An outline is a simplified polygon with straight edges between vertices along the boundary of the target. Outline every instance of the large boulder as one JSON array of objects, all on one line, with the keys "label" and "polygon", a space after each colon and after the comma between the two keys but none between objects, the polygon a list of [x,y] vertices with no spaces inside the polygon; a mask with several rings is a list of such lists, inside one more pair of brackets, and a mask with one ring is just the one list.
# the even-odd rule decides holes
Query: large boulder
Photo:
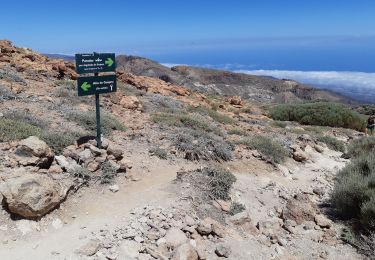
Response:
[{"label": "large boulder", "polygon": [[168,230],[165,237],[166,243],[174,248],[178,247],[179,245],[184,244],[188,240],[184,232],[177,228],[172,228]]},{"label": "large boulder", "polygon": [[175,251],[172,260],[197,260],[199,259],[198,255],[196,251],[189,243],[187,243],[180,245]]},{"label": "large boulder", "polygon": [[282,216],[284,220],[293,220],[299,225],[306,221],[314,221],[316,216],[318,212],[318,208],[317,207],[309,198],[307,194],[297,194],[297,195],[290,199],[288,201],[282,213]]},{"label": "large boulder", "polygon": [[65,198],[67,194],[68,188],[61,183],[54,180],[48,176],[37,174],[25,173],[6,180],[0,184],[0,192],[3,196],[3,199],[8,210],[12,213],[23,217],[32,219],[41,217],[56,208]]},{"label": "large boulder", "polygon": [[15,152],[16,158],[19,163],[24,166],[37,166],[41,168],[49,168],[53,161],[54,155],[53,151],[50,148],[46,143],[35,136],[31,136],[27,138],[20,141]]},{"label": "large boulder", "polygon": [[292,156],[295,161],[299,162],[303,162],[308,160],[309,159],[306,153],[297,145],[291,145],[290,147],[292,150]]}]

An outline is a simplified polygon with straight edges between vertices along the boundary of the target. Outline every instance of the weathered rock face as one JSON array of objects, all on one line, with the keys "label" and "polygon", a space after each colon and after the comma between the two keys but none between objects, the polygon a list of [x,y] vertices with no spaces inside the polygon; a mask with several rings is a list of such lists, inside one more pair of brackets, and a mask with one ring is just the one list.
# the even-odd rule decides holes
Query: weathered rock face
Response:
[{"label": "weathered rock face", "polygon": [[304,194],[298,194],[293,198],[289,199],[283,211],[282,216],[284,220],[293,220],[299,225],[306,221],[314,221],[315,217],[316,213],[317,215],[318,210],[317,206],[309,199],[308,195]]},{"label": "weathered rock face", "polygon": [[229,98],[228,97],[228,101],[230,105],[240,108],[243,107],[243,103],[241,97],[239,96],[234,96]]},{"label": "weathered rock face", "polygon": [[141,90],[152,93],[164,95],[168,96],[169,95],[176,94],[180,96],[186,96],[190,94],[190,93],[186,88],[171,84],[159,79],[148,77],[142,76],[138,76],[128,73],[124,73],[122,70],[117,73],[119,80],[132,85],[136,87]]},{"label": "weathered rock face", "polygon": [[303,162],[308,160],[309,159],[306,153],[297,145],[291,145],[290,147],[292,150],[292,155],[294,160],[299,162]]},{"label": "weathered rock face", "polygon": [[119,102],[121,106],[127,109],[136,110],[142,110],[143,107],[140,101],[137,97],[133,96],[123,96]]},{"label": "weathered rock face", "polygon": [[0,62],[7,63],[13,67],[19,72],[23,72],[31,76],[39,79],[45,76],[49,76],[57,78],[64,78],[77,79],[77,74],[75,71],[75,66],[72,62],[68,62],[61,59],[50,59],[43,55],[32,51],[31,49],[24,48],[20,48],[13,46],[11,42],[4,40],[0,40]]},{"label": "weathered rock face", "polygon": [[0,192],[3,196],[8,210],[12,213],[27,218],[37,218],[46,214],[58,206],[63,201],[67,194],[68,188],[48,177],[43,175],[26,173],[13,178],[8,179],[0,185]]},{"label": "weathered rock face", "polygon": [[35,136],[31,136],[21,141],[20,142],[15,153],[16,154],[16,158],[19,163],[24,166],[32,165],[33,166],[37,166],[41,168],[49,168],[53,161],[54,155],[53,151],[50,149],[46,143]]}]

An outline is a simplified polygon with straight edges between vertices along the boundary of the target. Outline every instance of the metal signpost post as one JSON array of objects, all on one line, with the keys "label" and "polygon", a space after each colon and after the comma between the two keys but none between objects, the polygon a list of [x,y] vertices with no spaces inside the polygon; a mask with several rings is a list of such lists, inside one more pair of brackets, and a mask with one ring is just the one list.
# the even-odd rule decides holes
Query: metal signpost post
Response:
[{"label": "metal signpost post", "polygon": [[95,95],[96,109],[97,137],[96,139],[98,148],[101,148],[101,139],[100,116],[100,110],[99,95],[104,93],[117,92],[116,76],[115,74],[109,75],[99,76],[99,72],[115,72],[115,53],[93,53],[91,54],[75,54],[76,65],[76,69],[77,73],[81,74],[94,73],[94,76],[87,76],[79,77],[77,80],[78,97],[79,96]]}]

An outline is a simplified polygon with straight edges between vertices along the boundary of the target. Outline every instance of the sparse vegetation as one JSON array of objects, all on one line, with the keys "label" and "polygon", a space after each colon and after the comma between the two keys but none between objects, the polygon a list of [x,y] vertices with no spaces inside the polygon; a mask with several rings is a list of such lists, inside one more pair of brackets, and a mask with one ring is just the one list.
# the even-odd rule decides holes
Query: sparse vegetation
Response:
[{"label": "sparse vegetation", "polygon": [[13,99],[15,98],[15,95],[6,87],[2,85],[0,85],[0,99],[6,99],[4,100]]},{"label": "sparse vegetation", "polygon": [[206,120],[200,116],[196,115],[184,114],[177,111],[174,112],[176,113],[156,113],[151,115],[151,119],[156,123],[164,125],[179,127],[184,127],[196,130],[199,130],[207,132],[213,132],[220,135],[222,134],[218,129],[206,122]]},{"label": "sparse vegetation", "polygon": [[101,167],[101,172],[102,172],[100,180],[101,184],[108,184],[113,182],[113,180],[117,175],[117,170],[115,166],[109,161],[107,161],[103,163]]},{"label": "sparse vegetation", "polygon": [[356,108],[356,111],[361,114],[368,115],[374,115],[375,113],[375,105],[369,104],[365,104],[367,105],[363,105]]},{"label": "sparse vegetation", "polygon": [[372,137],[366,137],[354,140],[349,144],[347,153],[345,154],[349,157],[357,157],[364,154],[367,154],[374,151],[375,145],[375,137],[371,136]]},{"label": "sparse vegetation", "polygon": [[151,154],[156,156],[161,159],[166,160],[168,158],[168,154],[166,150],[164,149],[159,148],[161,147],[153,147],[155,148],[151,148],[149,151]]},{"label": "sparse vegetation", "polygon": [[184,107],[184,105],[179,101],[167,96],[163,96],[159,94],[146,94],[143,99],[145,108],[146,111],[153,112],[157,111],[162,112],[171,112],[176,111],[174,112],[181,111]]},{"label": "sparse vegetation", "polygon": [[338,127],[349,128],[360,131],[363,131],[365,124],[364,118],[358,113],[341,104],[329,102],[317,102],[315,103],[311,103],[291,105],[279,105],[272,108],[269,114],[274,120],[287,121],[296,121],[302,124],[309,125],[314,125]]},{"label": "sparse vegetation", "polygon": [[241,144],[242,144],[246,146],[250,149],[256,150],[261,153],[264,157],[268,159],[273,163],[280,163],[284,161],[288,155],[288,150],[282,146],[279,142],[273,140],[267,137],[261,136],[254,136],[250,138],[245,138],[236,143]]},{"label": "sparse vegetation", "polygon": [[143,91],[138,89],[134,86],[124,83],[118,80],[117,82],[117,86],[119,90],[123,91],[125,95],[130,96],[130,95],[135,96],[142,96],[146,93]]},{"label": "sparse vegetation", "polygon": [[236,177],[229,171],[223,168],[219,167],[205,167],[201,172],[209,178],[208,183],[208,189],[209,197],[212,199],[219,199],[226,200],[230,199],[229,193],[232,186],[235,181],[236,183]]},{"label": "sparse vegetation", "polygon": [[226,132],[230,135],[248,136],[246,135],[248,135],[246,130],[244,130],[239,128],[236,128],[228,130],[228,132]]},{"label": "sparse vegetation", "polygon": [[90,173],[86,168],[82,167],[76,167],[71,173],[70,171],[70,175],[76,179],[80,182],[84,184],[87,184],[91,178]]},{"label": "sparse vegetation", "polygon": [[10,119],[5,119],[1,118],[0,121],[0,141],[4,142],[16,140],[20,140],[26,138],[30,136],[39,136],[41,133],[41,129],[35,126],[23,122]]},{"label": "sparse vegetation", "polygon": [[235,215],[244,211],[246,208],[243,204],[235,202],[234,201],[231,205],[229,213],[231,215]]},{"label": "sparse vegetation", "polygon": [[24,78],[19,75],[21,74],[14,69],[15,68],[11,68],[3,67],[5,68],[0,68],[0,79],[2,79],[12,82],[26,83],[25,82]]},{"label": "sparse vegetation", "polygon": [[229,161],[232,157],[232,152],[233,148],[231,144],[227,143],[223,138],[215,135],[211,133],[207,133],[202,131],[193,130],[189,129],[186,129],[176,136],[174,140],[174,143],[178,150],[185,154],[185,159],[192,160],[205,160],[224,161]]},{"label": "sparse vegetation", "polygon": [[[87,112],[72,112],[67,114],[67,119],[75,122],[80,125],[85,129],[92,132],[96,131],[96,116],[95,111],[89,111]],[[110,135],[114,129],[115,130],[125,131],[126,129],[122,123],[121,123],[115,118],[111,116],[104,113],[101,114],[101,119],[102,133],[105,135]]]},{"label": "sparse vegetation", "polygon": [[343,169],[339,172],[332,196],[332,201],[341,217],[348,219],[355,218],[360,220],[364,227],[371,229],[375,229],[375,155],[371,153],[367,155],[362,155],[356,158]]},{"label": "sparse vegetation", "polygon": [[362,254],[370,259],[375,259],[374,253],[375,249],[375,234],[371,233],[367,236],[366,236],[362,234],[357,234],[352,231],[352,230],[348,229],[344,229],[342,233],[341,234],[341,239],[345,242],[351,245],[358,250],[358,252]]},{"label": "sparse vegetation", "polygon": [[4,113],[4,117],[15,121],[21,122],[32,125],[36,127],[38,127],[42,129],[46,129],[48,124],[49,123],[34,115],[29,112],[17,110],[12,110],[14,111],[8,111]]},{"label": "sparse vegetation", "polygon": [[214,121],[224,124],[234,124],[235,122],[236,121],[232,118],[226,115],[217,112],[217,108],[216,110],[204,106],[200,106],[196,107],[189,107],[187,111],[194,112],[211,117]]},{"label": "sparse vegetation", "polygon": [[286,128],[287,124],[286,122],[282,121],[272,121],[271,124],[272,126],[280,128]]},{"label": "sparse vegetation", "polygon": [[75,132],[46,132],[41,134],[40,138],[48,144],[49,146],[55,153],[60,154],[63,150],[66,147],[73,144],[80,136],[84,136],[86,134]]},{"label": "sparse vegetation", "polygon": [[324,135],[320,135],[316,137],[316,139],[317,141],[325,143],[330,149],[344,153],[346,149],[345,144],[343,141],[341,141],[334,137]]}]

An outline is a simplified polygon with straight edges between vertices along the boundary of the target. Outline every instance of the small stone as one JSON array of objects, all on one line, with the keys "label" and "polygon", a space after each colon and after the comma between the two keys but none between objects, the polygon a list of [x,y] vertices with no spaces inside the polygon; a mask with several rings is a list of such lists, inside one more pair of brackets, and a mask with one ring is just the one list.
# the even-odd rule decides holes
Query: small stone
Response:
[{"label": "small stone", "polygon": [[317,152],[322,153],[324,152],[324,147],[316,144],[315,143],[314,148]]},{"label": "small stone", "polygon": [[168,230],[164,238],[165,238],[167,244],[174,246],[172,247],[176,247],[178,246],[185,243],[187,240],[187,238],[185,234],[180,229],[176,228],[172,228]]},{"label": "small stone", "polygon": [[219,205],[222,211],[223,210],[225,212],[229,212],[231,207],[231,203],[229,200],[229,202],[221,200],[216,200],[216,201]]},{"label": "small stone", "polygon": [[319,214],[315,216],[315,221],[317,225],[323,228],[330,228],[332,225],[332,221],[330,220],[326,217],[323,215]]},{"label": "small stone", "polygon": [[318,194],[316,195],[323,196],[325,194],[325,190],[323,188],[319,187],[313,189],[313,193]]},{"label": "small stone", "polygon": [[139,255],[139,251],[141,250],[141,246],[140,242],[138,242],[131,240],[125,240],[120,244],[119,248],[120,254],[120,259],[127,258],[125,257],[131,258],[133,259],[138,257]]},{"label": "small stone", "polygon": [[198,226],[197,229],[198,233],[201,235],[208,235],[212,232],[212,228],[211,224],[204,221],[201,221]]},{"label": "small stone", "polygon": [[53,174],[58,174],[63,173],[63,169],[58,165],[53,165],[48,169],[48,173]]},{"label": "small stone", "polygon": [[109,190],[113,192],[114,193],[118,192],[119,190],[119,186],[115,184],[116,185],[113,185],[109,186]]},{"label": "small stone", "polygon": [[52,221],[52,225],[57,231],[57,229],[61,229],[63,226],[63,222],[59,219],[58,218]]},{"label": "small stone", "polygon": [[88,149],[86,149],[84,150],[78,154],[79,158],[80,161],[84,162],[90,159],[91,157],[92,159],[92,154],[90,150]]},{"label": "small stone", "polygon": [[229,246],[223,244],[219,244],[216,248],[215,251],[216,255],[220,257],[223,257],[228,258],[231,253],[231,250]]},{"label": "small stone", "polygon": [[76,253],[81,254],[79,255],[91,256],[95,254],[100,248],[101,246],[100,242],[96,240],[92,240],[90,241],[77,250],[76,249]]},{"label": "small stone", "polygon": [[123,156],[123,152],[122,150],[117,148],[112,148],[114,147],[110,146],[107,148],[107,152],[109,155],[113,155],[115,159],[119,161],[122,160]]},{"label": "small stone", "polygon": [[135,236],[134,239],[136,242],[143,243],[144,241],[144,239],[143,238],[139,236]]},{"label": "small stone", "polygon": [[188,215],[185,216],[185,221],[186,225],[190,226],[194,226],[196,223],[194,219]]},{"label": "small stone", "polygon": [[181,245],[176,249],[172,258],[172,260],[198,260],[198,255],[195,249],[188,243],[186,243]]},{"label": "small stone", "polygon": [[96,161],[92,161],[88,163],[87,168],[90,172],[94,172],[98,170],[100,168],[100,164]]}]

